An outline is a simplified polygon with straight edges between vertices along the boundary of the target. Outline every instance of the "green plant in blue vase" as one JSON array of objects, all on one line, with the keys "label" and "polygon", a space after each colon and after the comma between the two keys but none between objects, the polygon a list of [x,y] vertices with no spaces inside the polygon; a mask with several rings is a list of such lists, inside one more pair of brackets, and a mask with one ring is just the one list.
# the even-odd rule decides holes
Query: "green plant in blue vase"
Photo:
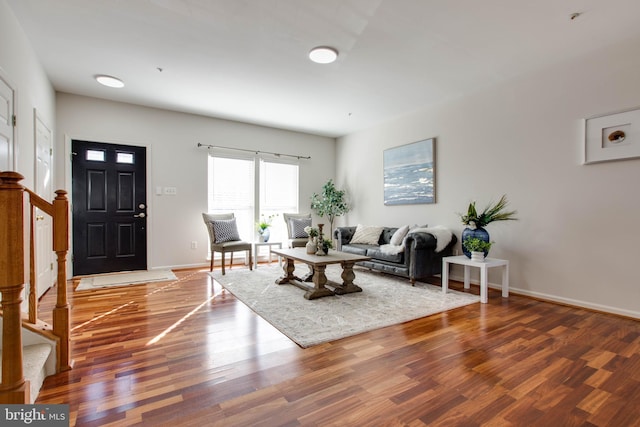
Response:
[{"label": "green plant in blue vase", "polygon": [[515,216],[518,211],[512,210],[507,210],[508,201],[505,193],[497,203],[489,203],[479,214],[476,208],[476,202],[471,202],[468,207],[466,214],[460,214],[461,219],[463,224],[467,226],[462,232],[463,252],[467,257],[471,257],[470,251],[465,247],[464,242],[471,238],[477,238],[489,243],[483,252],[487,255],[491,245],[489,233],[483,228],[493,222],[501,221],[518,220]]}]

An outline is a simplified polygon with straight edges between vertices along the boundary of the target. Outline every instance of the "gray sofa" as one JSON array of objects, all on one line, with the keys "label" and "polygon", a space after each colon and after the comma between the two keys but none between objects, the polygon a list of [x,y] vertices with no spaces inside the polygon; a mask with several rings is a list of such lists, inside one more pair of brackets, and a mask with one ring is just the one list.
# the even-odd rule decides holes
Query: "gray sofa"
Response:
[{"label": "gray sofa", "polygon": [[457,239],[455,235],[451,233],[451,241],[439,252],[435,252],[437,241],[435,235],[424,231],[410,231],[403,241],[404,249],[401,253],[387,253],[381,249],[381,245],[389,244],[390,240],[397,228],[384,227],[378,241],[379,245],[355,244],[349,244],[356,230],[356,226],[351,227],[337,227],[334,231],[334,237],[337,241],[336,249],[341,251],[370,257],[371,260],[357,263],[357,265],[395,275],[408,278],[413,285],[416,280],[424,282],[428,278],[441,273],[443,257],[452,255]]}]

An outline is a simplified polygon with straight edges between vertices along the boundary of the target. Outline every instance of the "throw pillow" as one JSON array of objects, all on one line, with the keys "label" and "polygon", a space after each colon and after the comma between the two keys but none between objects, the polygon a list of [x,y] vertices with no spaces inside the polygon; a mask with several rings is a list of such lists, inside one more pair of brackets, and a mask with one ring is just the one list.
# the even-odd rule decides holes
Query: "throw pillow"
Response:
[{"label": "throw pillow", "polygon": [[350,242],[350,244],[361,244],[378,245],[380,235],[383,231],[383,227],[365,226],[358,224],[355,232],[353,237]]},{"label": "throw pillow", "polygon": [[292,218],[289,220],[290,222],[291,238],[308,238],[308,234],[304,231],[304,227],[311,226],[312,222],[311,218],[296,219]]},{"label": "throw pillow", "polygon": [[409,225],[406,225],[399,228],[394,233],[391,238],[389,243],[394,246],[398,246],[402,244],[404,238],[407,234],[409,230]]},{"label": "throw pillow", "polygon": [[231,241],[236,241],[240,240],[239,234],[237,229],[236,218],[228,220],[216,220],[212,221],[212,224],[216,241],[214,243],[221,243]]}]

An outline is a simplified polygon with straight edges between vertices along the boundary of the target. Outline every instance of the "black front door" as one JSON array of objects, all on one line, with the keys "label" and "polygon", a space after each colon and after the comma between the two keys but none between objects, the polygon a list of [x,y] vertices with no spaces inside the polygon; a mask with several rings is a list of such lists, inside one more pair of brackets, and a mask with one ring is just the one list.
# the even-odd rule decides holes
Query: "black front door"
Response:
[{"label": "black front door", "polygon": [[72,151],[73,275],[81,275],[111,272],[147,269],[146,210],[146,148],[142,147],[73,140]]}]

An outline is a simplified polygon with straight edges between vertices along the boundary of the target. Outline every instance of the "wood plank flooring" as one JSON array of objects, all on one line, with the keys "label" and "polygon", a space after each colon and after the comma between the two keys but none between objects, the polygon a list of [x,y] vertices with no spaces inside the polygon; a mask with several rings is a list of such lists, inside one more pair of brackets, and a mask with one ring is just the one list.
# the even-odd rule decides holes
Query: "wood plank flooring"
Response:
[{"label": "wood plank flooring", "polygon": [[[72,308],[72,353],[75,369],[47,378],[36,403],[69,403],[72,426],[457,426],[640,426],[640,321],[548,303],[513,295],[504,300],[497,290],[489,290],[489,304],[476,304],[307,349],[300,348],[210,279],[206,270],[175,271],[179,280],[92,291],[70,292]],[[55,293],[51,291],[43,298],[41,308],[53,307]],[[454,282],[452,289],[463,289]]]}]

